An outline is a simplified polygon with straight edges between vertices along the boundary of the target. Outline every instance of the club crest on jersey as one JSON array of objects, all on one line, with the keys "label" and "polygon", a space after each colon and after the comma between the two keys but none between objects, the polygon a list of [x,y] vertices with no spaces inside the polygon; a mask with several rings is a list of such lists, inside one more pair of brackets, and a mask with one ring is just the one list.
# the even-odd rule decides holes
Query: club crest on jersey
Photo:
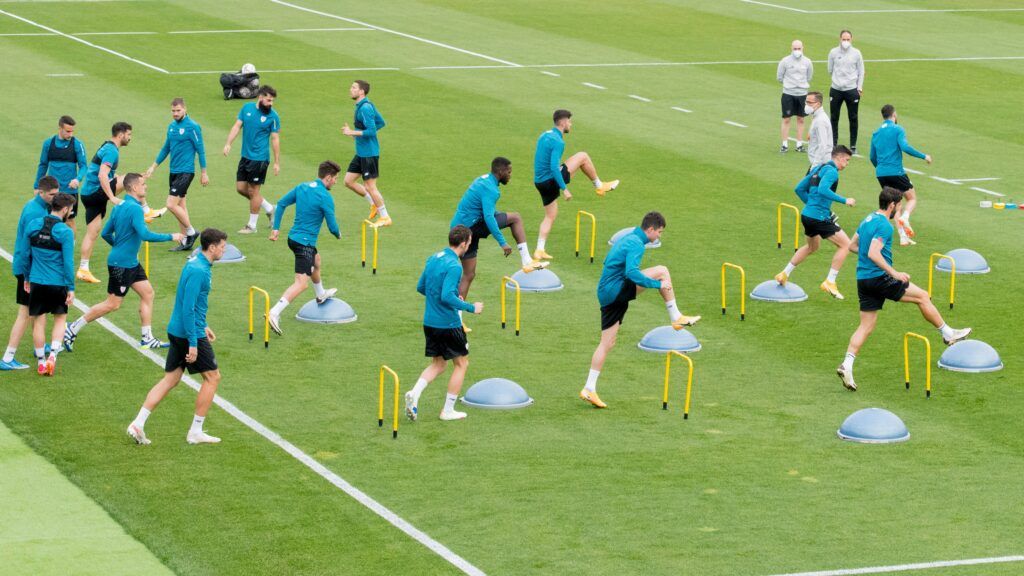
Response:
[{"label": "club crest on jersey", "polygon": [[265,116],[261,116],[260,120],[261,122],[262,123],[266,121],[267,119],[267,117]]},{"label": "club crest on jersey", "polygon": [[183,128],[179,128],[179,134],[182,135],[185,133],[185,129]]},{"label": "club crest on jersey", "polygon": [[127,288],[126,286],[122,286],[120,287],[119,288],[121,293],[123,294],[126,292]]}]

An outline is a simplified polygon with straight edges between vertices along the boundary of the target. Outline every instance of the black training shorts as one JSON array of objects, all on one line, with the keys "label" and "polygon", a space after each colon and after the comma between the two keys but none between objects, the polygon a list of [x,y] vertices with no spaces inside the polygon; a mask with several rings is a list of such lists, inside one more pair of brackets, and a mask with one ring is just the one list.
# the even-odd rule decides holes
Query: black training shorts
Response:
[{"label": "black training shorts", "polygon": [[165,364],[165,372],[172,372],[180,368],[186,368],[189,374],[203,373],[217,370],[218,367],[212,345],[206,337],[197,338],[197,357],[194,363],[188,364],[185,359],[189,348],[189,344],[187,339],[168,334],[169,344]]},{"label": "black training shorts", "polygon": [[637,296],[637,285],[632,281],[627,278],[623,280],[623,285],[615,300],[610,304],[601,307],[601,327],[602,331],[622,323],[630,301],[634,300]]},{"label": "black training shorts", "polygon": [[58,286],[32,283],[31,288],[29,304],[29,315],[32,317],[48,314],[60,315],[67,314],[68,308],[66,301],[68,293],[66,286]]},{"label": "black training shorts", "polygon": [[425,347],[425,356],[432,358],[442,356],[446,361],[461,356],[468,356],[469,352],[467,338],[463,328],[436,328],[424,325]]},{"label": "black training shorts", "polygon": [[186,195],[195,175],[194,173],[171,173],[169,176],[169,195],[177,197],[184,198]]},{"label": "black training shorts", "polygon": [[288,246],[294,254],[295,261],[294,270],[295,274],[304,274],[308,276],[312,275],[315,264],[315,258],[318,253],[316,246],[309,246],[298,243],[289,238],[288,241]]},{"label": "black training shorts", "polygon": [[29,293],[25,292],[24,285],[24,275],[16,275],[17,288],[16,289],[16,303],[20,306],[28,306],[30,302],[30,298]]},{"label": "black training shorts", "polygon": [[792,116],[805,117],[806,115],[805,111],[806,95],[802,96],[796,96],[783,93],[781,97],[781,112],[783,118],[788,118]]},{"label": "black training shorts", "polygon": [[269,161],[263,161],[251,160],[241,156],[236,173],[236,182],[246,182],[255,185],[261,185],[265,182]]},{"label": "black training shorts", "polygon": [[75,198],[75,202],[71,209],[71,210],[67,217],[67,220],[74,220],[78,214],[79,206],[79,196],[76,190],[75,192],[70,194]]},{"label": "black training shorts", "polygon": [[[541,182],[535,182],[535,187],[540,192],[544,207],[557,200],[561,192],[556,179],[552,178]],[[567,186],[570,182],[570,174],[564,162],[560,169],[563,181]]]},{"label": "black training shorts", "polygon": [[108,282],[107,293],[116,297],[123,298],[126,294],[129,288],[137,282],[147,281],[148,278],[143,267],[139,264],[132,268],[127,268],[112,266],[108,266]]},{"label": "black training shorts", "polygon": [[891,187],[903,192],[912,189],[913,185],[906,173],[902,175],[892,176],[881,176],[877,177],[877,180],[882,187]]},{"label": "black training shorts", "polygon": [[86,224],[90,223],[97,217],[105,217],[107,212],[108,198],[101,189],[91,194],[82,196],[80,201],[85,207]]},{"label": "black training shorts", "polygon": [[351,161],[346,171],[348,173],[359,174],[364,181],[378,178],[379,174],[379,156],[367,157],[361,157],[356,154]]},{"label": "black training shorts", "polygon": [[[485,220],[480,220],[471,227],[472,236],[470,244],[466,252],[461,258],[461,260],[473,259],[477,257],[479,244],[480,240],[490,236],[490,231],[487,226]],[[502,212],[496,212],[495,219],[500,230],[508,227],[508,218],[506,213]]]},{"label": "black training shorts", "polygon": [[857,283],[860,306],[860,310],[865,312],[881,310],[885,300],[900,301],[908,288],[909,283],[904,284],[886,273],[877,277],[866,279],[858,279]]},{"label": "black training shorts", "polygon": [[837,223],[835,219],[831,218],[827,220],[817,220],[801,214],[801,220],[806,236],[811,237],[819,236],[824,240],[843,230]]}]

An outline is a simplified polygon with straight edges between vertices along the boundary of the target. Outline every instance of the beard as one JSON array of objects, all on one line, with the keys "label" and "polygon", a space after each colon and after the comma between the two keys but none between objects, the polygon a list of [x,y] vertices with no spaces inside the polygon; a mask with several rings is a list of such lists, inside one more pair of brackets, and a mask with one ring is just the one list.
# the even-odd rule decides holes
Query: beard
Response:
[{"label": "beard", "polygon": [[259,110],[264,114],[268,114],[272,109],[272,105],[265,105],[261,102],[259,102],[258,105]]}]

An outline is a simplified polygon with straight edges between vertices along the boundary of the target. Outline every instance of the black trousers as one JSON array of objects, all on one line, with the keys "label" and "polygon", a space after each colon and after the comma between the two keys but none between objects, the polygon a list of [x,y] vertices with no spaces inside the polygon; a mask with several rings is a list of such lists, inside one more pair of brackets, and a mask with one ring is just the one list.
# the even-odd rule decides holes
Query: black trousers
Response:
[{"label": "black trousers", "polygon": [[858,115],[860,95],[857,89],[853,89],[845,91],[838,90],[834,88],[830,88],[830,117],[833,134],[833,145],[835,146],[838,141],[838,135],[839,115],[843,104],[846,103],[849,123],[850,135],[850,147],[855,149],[857,145],[858,125]]}]

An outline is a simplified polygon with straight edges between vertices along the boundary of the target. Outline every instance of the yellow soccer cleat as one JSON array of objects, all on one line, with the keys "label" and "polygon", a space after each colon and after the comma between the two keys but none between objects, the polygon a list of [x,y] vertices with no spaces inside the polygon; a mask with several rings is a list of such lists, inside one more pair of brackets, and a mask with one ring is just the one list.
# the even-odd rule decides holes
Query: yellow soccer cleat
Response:
[{"label": "yellow soccer cleat", "polygon": [[373,227],[378,228],[391,226],[394,223],[390,217],[382,217],[373,223]]},{"label": "yellow soccer cleat", "polygon": [[554,258],[544,250],[539,248],[534,251],[533,256],[534,260],[550,260]]},{"label": "yellow soccer cleat", "polygon": [[601,186],[595,189],[596,194],[600,196],[604,196],[608,192],[612,190],[616,189],[620,182],[619,180],[615,180],[603,183]]},{"label": "yellow soccer cleat", "polygon": [[845,298],[839,291],[836,283],[826,280],[820,285],[820,289],[825,292],[826,292],[835,298],[841,300]]},{"label": "yellow soccer cleat", "polygon": [[534,260],[527,264],[522,267],[523,272],[527,274],[531,272],[541,270],[547,268],[550,262],[543,262],[538,260]]},{"label": "yellow soccer cleat", "polygon": [[167,212],[167,208],[165,207],[156,210],[150,210],[145,213],[144,217],[146,224],[150,223],[154,220],[163,216]]},{"label": "yellow soccer cleat", "polygon": [[462,327],[463,331],[467,334],[471,333],[473,330],[469,327],[463,323]]},{"label": "yellow soccer cleat", "polygon": [[686,316],[684,315],[674,322],[671,325],[674,330],[680,330],[687,326],[691,326],[697,323],[701,318],[701,316]]},{"label": "yellow soccer cleat", "polygon": [[368,220],[372,220],[377,216],[378,212],[378,210],[375,204],[371,204],[369,214],[367,218]]},{"label": "yellow soccer cleat", "polygon": [[915,232],[911,226],[908,218],[902,217],[897,219],[897,224],[899,228],[903,230],[907,237],[912,238],[916,236]]},{"label": "yellow soccer cleat", "polygon": [[89,283],[100,283],[101,281],[92,274],[89,270],[80,268],[76,273],[76,279]]},{"label": "yellow soccer cleat", "polygon": [[774,278],[779,285],[785,286],[788,281],[788,276],[785,272],[781,272],[774,277]]},{"label": "yellow soccer cleat", "polygon": [[592,392],[585,388],[580,391],[579,396],[581,399],[591,404],[596,408],[601,408],[599,409],[607,408],[607,404],[603,402],[597,394],[596,391]]}]

